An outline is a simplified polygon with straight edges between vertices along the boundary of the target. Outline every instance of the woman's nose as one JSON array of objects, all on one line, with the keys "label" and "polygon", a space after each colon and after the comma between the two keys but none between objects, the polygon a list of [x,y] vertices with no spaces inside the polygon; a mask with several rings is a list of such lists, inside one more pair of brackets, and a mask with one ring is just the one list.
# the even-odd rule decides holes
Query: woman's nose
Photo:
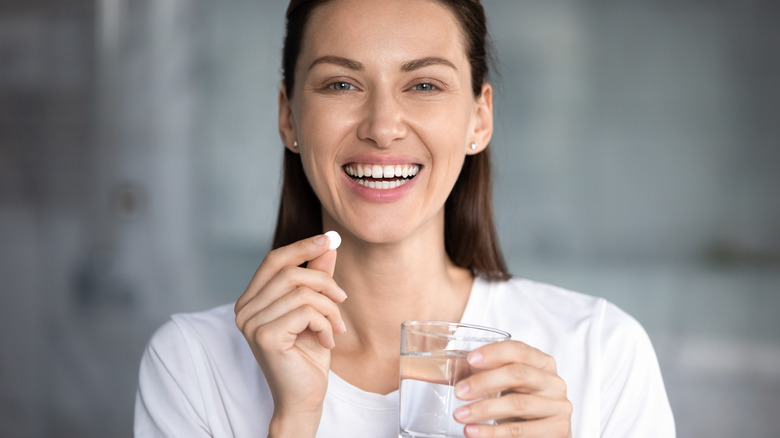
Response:
[{"label": "woman's nose", "polygon": [[391,92],[383,91],[377,91],[370,94],[364,105],[363,112],[363,117],[358,128],[358,135],[361,140],[368,141],[380,148],[388,148],[396,141],[402,139],[406,134],[406,127],[403,116],[403,112],[401,104]]}]

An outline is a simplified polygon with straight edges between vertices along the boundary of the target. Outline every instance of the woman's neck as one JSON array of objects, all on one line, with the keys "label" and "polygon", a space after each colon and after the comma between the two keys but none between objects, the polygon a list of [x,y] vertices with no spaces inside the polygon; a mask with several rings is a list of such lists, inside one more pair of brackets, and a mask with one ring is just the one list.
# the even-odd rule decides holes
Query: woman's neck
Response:
[{"label": "woman's neck", "polygon": [[[397,243],[377,245],[345,242],[339,250],[334,278],[350,297],[340,307],[348,328],[362,348],[382,348],[390,333],[400,332],[400,325],[403,321],[417,319],[458,321],[463,313],[473,281],[470,271],[455,266],[446,255],[443,240],[423,237]],[[397,349],[396,336],[392,336],[393,348]]]},{"label": "woman's neck", "polygon": [[339,250],[334,278],[348,294],[348,299],[339,306],[347,327],[347,332],[336,336],[336,347],[332,350],[331,369],[349,383],[366,391],[385,394],[397,389],[399,380],[400,328],[403,321],[420,319],[429,320],[459,321],[467,303],[474,278],[468,270],[456,267],[447,256],[443,241],[433,242],[417,239],[399,243],[378,245],[356,244],[346,239]]}]

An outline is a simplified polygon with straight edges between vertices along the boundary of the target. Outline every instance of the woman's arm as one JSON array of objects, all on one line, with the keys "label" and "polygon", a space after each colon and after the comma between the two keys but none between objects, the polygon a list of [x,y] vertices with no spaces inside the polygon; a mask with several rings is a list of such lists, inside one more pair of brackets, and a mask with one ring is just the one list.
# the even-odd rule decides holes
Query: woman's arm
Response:
[{"label": "woman's arm", "polygon": [[601,437],[672,438],[676,436],[674,420],[666,392],[657,358],[649,337],[641,325],[633,318],[612,304],[606,302],[601,320]]},{"label": "woman's arm", "polygon": [[209,437],[212,436],[204,419],[203,405],[197,390],[196,373],[190,354],[187,350],[187,342],[183,334],[173,321],[168,321],[155,333],[145,351],[141,361],[135,407],[134,432],[136,437]]}]

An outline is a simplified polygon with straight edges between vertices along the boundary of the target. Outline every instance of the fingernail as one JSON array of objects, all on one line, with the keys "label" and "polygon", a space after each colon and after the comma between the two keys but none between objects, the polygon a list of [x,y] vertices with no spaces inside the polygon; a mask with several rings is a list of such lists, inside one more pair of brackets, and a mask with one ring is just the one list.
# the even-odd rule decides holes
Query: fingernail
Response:
[{"label": "fingernail", "polygon": [[346,333],[347,329],[344,321],[341,321],[340,324],[341,333]]},{"label": "fingernail", "polygon": [[339,288],[338,289],[338,294],[344,299],[348,298],[347,294],[346,293],[343,289]]},{"label": "fingernail", "polygon": [[483,356],[479,351],[475,351],[468,354],[467,361],[472,365],[477,365],[482,362],[483,358]]},{"label": "fingernail", "polygon": [[466,426],[465,431],[468,435],[469,437],[474,438],[478,437],[479,435],[479,430],[478,426],[472,425],[468,425],[470,426]]},{"label": "fingernail", "polygon": [[316,245],[321,246],[325,245],[329,240],[327,236],[323,234],[323,235],[316,236],[313,241]]},{"label": "fingernail", "polygon": [[458,397],[462,397],[466,395],[469,391],[469,385],[466,383],[458,383],[455,388],[455,392]]},{"label": "fingernail", "polygon": [[468,419],[469,412],[470,412],[468,408],[466,407],[461,407],[457,409],[456,409],[454,413],[454,417],[459,420],[464,421]]}]

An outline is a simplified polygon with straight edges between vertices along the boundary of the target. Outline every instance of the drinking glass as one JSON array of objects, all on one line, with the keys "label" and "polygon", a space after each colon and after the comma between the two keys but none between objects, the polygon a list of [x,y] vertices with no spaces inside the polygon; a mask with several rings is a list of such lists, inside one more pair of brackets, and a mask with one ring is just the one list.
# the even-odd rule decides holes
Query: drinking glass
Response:
[{"label": "drinking glass", "polygon": [[453,415],[455,409],[470,402],[461,401],[454,395],[454,387],[456,383],[472,374],[472,370],[466,359],[468,352],[484,345],[510,339],[510,334],[500,330],[468,324],[434,321],[407,321],[402,324],[401,334],[400,389],[399,424],[400,433],[403,438],[436,438],[463,437],[464,425],[455,421]]}]

